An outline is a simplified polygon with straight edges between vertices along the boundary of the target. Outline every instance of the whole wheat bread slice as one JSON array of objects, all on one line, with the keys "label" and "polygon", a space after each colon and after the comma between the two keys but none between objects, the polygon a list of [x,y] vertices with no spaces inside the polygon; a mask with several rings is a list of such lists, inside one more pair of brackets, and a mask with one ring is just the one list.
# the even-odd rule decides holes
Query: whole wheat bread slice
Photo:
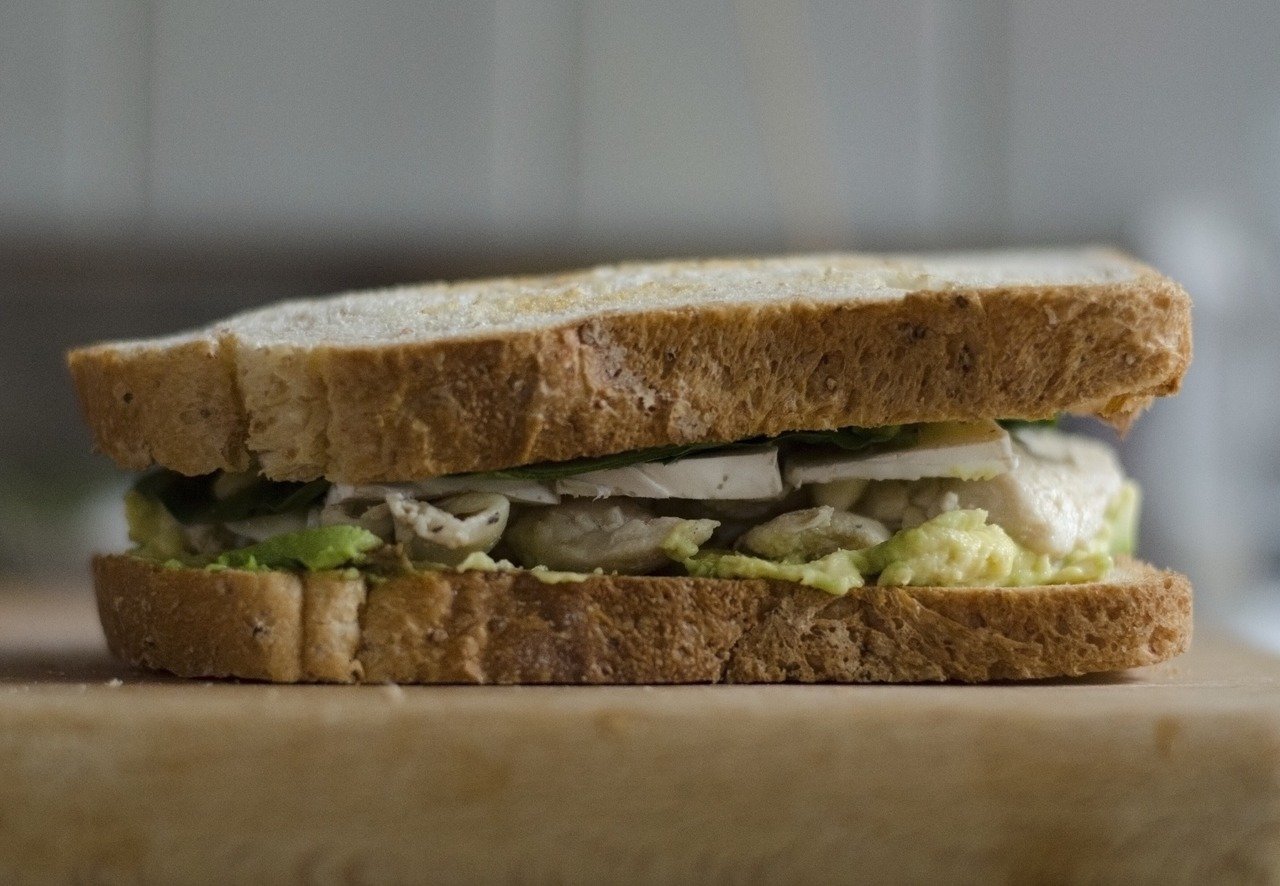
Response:
[{"label": "whole wheat bread slice", "polygon": [[1185,577],[1124,559],[1106,583],[1016,588],[946,588],[864,587],[839,598],[786,582],[602,575],[579,583],[545,585],[527,573],[424,572],[379,582],[341,575],[171,569],[127,555],[97,557],[94,568],[100,615],[111,650],[127,662],[188,677],[234,677],[281,682],[526,683],[875,682],[980,681],[1077,675],[1154,664],[1185,651],[1191,635],[1191,589]]},{"label": "whole wheat bread slice", "polygon": [[257,459],[268,477],[359,482],[397,481],[609,453],[662,444],[735,439],[787,430],[987,418],[1043,418],[1062,412],[1092,413],[1121,425],[1157,396],[1175,392],[1191,356],[1189,301],[1177,284],[1117,252],[1091,249],[922,256],[829,255],[608,266],[569,274],[419,286],[277,305],[176,338],[98,345],[71,352],[68,362],[97,446],[127,469],[159,464],[189,474],[248,468]]}]

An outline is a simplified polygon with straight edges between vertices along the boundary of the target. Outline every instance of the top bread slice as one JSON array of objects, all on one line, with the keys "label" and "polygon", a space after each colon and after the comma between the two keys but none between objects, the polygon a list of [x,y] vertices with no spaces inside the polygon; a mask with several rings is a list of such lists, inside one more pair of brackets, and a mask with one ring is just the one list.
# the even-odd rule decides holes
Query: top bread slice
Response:
[{"label": "top bread slice", "polygon": [[1176,392],[1191,355],[1190,302],[1179,285],[1124,255],[1103,248],[926,255],[828,255],[613,265],[567,274],[426,285],[284,303],[231,318],[202,330],[170,338],[101,344],[70,352],[69,366],[98,448],[129,469],[158,464],[188,474],[259,467],[275,479],[390,482],[603,454],[663,444],[732,440],[789,430],[989,418],[1046,418],[1061,412],[1093,414],[1121,426],[1158,396]]}]

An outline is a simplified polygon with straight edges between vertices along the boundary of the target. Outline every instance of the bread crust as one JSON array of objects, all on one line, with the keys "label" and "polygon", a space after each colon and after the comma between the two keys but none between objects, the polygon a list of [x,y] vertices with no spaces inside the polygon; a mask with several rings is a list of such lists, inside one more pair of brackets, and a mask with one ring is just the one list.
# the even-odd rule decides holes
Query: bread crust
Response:
[{"label": "bread crust", "polygon": [[[888,300],[807,298],[802,287],[786,302],[707,301],[691,307],[607,314],[549,328],[371,346],[324,345],[246,350],[228,333],[165,347],[102,345],[71,352],[68,362],[97,447],[129,469],[156,463],[187,473],[242,469],[256,458],[271,478],[390,482],[603,454],[662,444],[732,440],[790,430],[1000,417],[1041,419],[1063,412],[1095,414],[1122,425],[1157,396],[1175,393],[1191,356],[1189,301],[1180,286],[1134,262],[1134,278],[1088,285],[926,289]],[[275,388],[262,382],[278,369]]]},{"label": "bread crust", "polygon": [[126,469],[141,470],[157,463],[192,476],[217,469],[235,471],[247,469],[253,458],[246,447],[247,421],[230,355],[216,339],[188,338],[125,350],[105,346],[76,350],[68,354],[68,364],[84,414],[98,448]]},{"label": "bread crust", "polygon": [[1026,588],[860,588],[841,598],[787,582],[600,575],[579,583],[544,584],[526,573],[425,572],[374,582],[335,573],[303,575],[169,568],[125,554],[94,560],[95,587],[104,630],[112,653],[133,665],[166,670],[185,677],[232,677],[279,682],[556,683],[566,684],[981,681],[1069,676],[1155,664],[1185,651],[1191,638],[1191,587],[1184,576],[1123,559],[1108,582]]}]

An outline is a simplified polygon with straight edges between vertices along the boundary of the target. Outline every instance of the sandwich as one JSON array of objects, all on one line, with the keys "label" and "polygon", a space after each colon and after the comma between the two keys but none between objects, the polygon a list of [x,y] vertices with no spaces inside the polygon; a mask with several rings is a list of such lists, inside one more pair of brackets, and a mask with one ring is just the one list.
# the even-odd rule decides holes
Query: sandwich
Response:
[{"label": "sandwich", "polygon": [[124,501],[133,550],[97,557],[92,565],[99,613],[110,649],[127,663],[190,677],[228,677],[279,682],[510,683],[896,682],[1032,679],[1118,670],[1160,662],[1186,649],[1192,629],[1189,581],[1133,557],[1140,495],[1108,443],[1059,427],[1061,415],[1092,416],[1121,430],[1157,397],[1176,392],[1191,356],[1189,299],[1177,284],[1114,250],[1080,249],[919,255],[823,255],[613,265],[570,273],[397,288],[276,304],[171,338],[99,344],[71,351],[67,362],[98,449],[139,476]]}]

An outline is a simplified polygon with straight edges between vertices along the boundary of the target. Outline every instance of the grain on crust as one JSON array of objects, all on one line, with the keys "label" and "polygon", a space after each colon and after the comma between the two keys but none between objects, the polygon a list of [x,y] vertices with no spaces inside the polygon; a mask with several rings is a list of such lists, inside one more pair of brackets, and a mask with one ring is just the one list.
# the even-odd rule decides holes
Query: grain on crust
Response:
[{"label": "grain on crust", "polygon": [[[206,334],[153,345],[102,345],[72,352],[68,361],[98,447],[129,469],[157,463],[189,474],[242,467],[258,459],[268,477],[384,483],[666,444],[735,439],[787,430],[1001,417],[1045,418],[1063,411],[1097,415],[1121,425],[1153,399],[1176,391],[1191,356],[1189,300],[1177,284],[1138,264],[1109,253],[1080,252],[1078,261],[1105,259],[1128,276],[1085,283],[958,284],[902,270],[902,257],[846,256],[621,266],[552,277],[497,280],[421,290],[424,300],[492,291],[495,304],[557,297],[609,284],[608,307],[562,323],[518,325],[489,332],[481,323],[462,335],[331,341],[306,339],[307,319],[328,309],[323,302],[286,305],[230,321]],[[734,290],[698,290],[700,276],[726,272],[751,270],[780,293],[769,299],[734,298]],[[839,288],[839,274],[863,275],[874,264],[898,290]],[[281,315],[299,327],[288,341],[260,328]],[[332,303],[355,306],[383,296],[375,293]],[[690,304],[677,304],[681,292],[700,292]],[[648,307],[624,310],[629,297]]]},{"label": "grain on crust", "polygon": [[295,683],[304,676],[301,664],[303,589],[299,576],[285,572],[171,570],[128,556],[95,557],[94,575],[99,615],[111,652],[135,665],[173,671],[183,676],[234,677]]},{"label": "grain on crust", "polygon": [[83,411],[99,449],[127,469],[140,470],[157,463],[191,476],[216,470],[245,470],[253,458],[246,447],[248,427],[229,351],[219,339],[197,335],[124,348],[102,345],[72,351],[67,359]]},{"label": "grain on crust", "polygon": [[358,576],[352,577],[340,572],[309,573],[303,576],[302,611],[302,628],[299,651],[301,680],[315,682],[358,682],[363,676],[363,666],[357,656],[360,639],[360,613],[366,602],[367,590],[365,580]]},{"label": "grain on crust", "polygon": [[189,676],[227,676],[276,681],[443,683],[701,683],[981,681],[1069,676],[1155,664],[1185,651],[1191,636],[1191,589],[1185,577],[1135,561],[1123,561],[1109,582],[1032,588],[861,588],[841,598],[785,582],[601,575],[580,583],[547,585],[524,573],[424,573],[371,583],[334,574],[298,578],[289,574],[168,569],[125,554],[95,560],[97,600],[111,650],[129,663]]}]

